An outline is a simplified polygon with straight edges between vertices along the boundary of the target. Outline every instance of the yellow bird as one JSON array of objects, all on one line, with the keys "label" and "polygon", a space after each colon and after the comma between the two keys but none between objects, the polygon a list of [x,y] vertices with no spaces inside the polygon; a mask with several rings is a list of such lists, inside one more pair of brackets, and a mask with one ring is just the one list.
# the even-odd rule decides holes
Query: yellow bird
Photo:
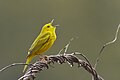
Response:
[{"label": "yellow bird", "polygon": [[[34,57],[37,55],[41,55],[42,53],[46,51],[52,46],[56,39],[56,34],[55,29],[56,31],[56,26],[53,26],[52,24],[54,20],[54,18],[50,23],[46,24],[42,27],[42,29],[40,33],[31,46],[28,52],[27,61],[26,59],[26,64],[29,64],[30,62],[33,58]],[[24,68],[23,72],[25,72],[25,71],[27,67],[27,65],[25,65]]]}]

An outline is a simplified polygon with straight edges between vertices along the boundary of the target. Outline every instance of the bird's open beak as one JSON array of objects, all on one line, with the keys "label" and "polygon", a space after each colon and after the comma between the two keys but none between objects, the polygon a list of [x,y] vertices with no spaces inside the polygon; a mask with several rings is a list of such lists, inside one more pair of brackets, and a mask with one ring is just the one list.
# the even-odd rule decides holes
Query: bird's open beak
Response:
[{"label": "bird's open beak", "polygon": [[53,25],[56,27],[60,26],[57,24],[58,25]]},{"label": "bird's open beak", "polygon": [[[53,18],[52,21],[49,23],[53,24],[54,20]],[[53,25],[54,27],[58,27],[60,25]]]},{"label": "bird's open beak", "polygon": [[53,18],[52,21],[49,23],[53,24],[54,20]]}]

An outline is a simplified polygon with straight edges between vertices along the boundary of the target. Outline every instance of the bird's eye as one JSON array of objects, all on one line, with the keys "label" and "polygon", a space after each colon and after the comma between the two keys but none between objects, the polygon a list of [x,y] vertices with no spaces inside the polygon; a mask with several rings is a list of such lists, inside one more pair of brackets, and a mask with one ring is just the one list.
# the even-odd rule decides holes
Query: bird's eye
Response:
[{"label": "bird's eye", "polygon": [[50,26],[47,26],[48,29]]}]

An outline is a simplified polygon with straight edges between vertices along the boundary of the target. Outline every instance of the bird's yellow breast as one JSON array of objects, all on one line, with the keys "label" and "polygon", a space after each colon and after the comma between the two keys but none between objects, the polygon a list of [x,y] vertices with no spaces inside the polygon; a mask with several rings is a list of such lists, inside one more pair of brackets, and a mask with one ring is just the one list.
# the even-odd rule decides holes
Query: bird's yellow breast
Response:
[{"label": "bird's yellow breast", "polygon": [[56,39],[56,34],[54,33],[52,34],[51,34],[50,38],[48,40],[44,45],[45,46],[41,46],[43,47],[37,50],[39,51],[36,51],[36,54],[39,55],[46,51],[52,46]]}]

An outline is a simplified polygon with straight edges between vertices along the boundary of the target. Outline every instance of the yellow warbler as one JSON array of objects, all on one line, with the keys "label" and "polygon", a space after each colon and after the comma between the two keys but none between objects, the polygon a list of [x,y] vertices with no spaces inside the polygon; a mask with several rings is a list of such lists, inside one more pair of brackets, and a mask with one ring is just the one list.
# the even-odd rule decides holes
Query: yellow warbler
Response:
[{"label": "yellow warbler", "polygon": [[[27,64],[31,63],[30,62],[33,58],[34,57],[37,55],[39,55],[48,50],[53,44],[56,39],[56,35],[55,30],[56,30],[56,26],[53,26],[52,24],[54,20],[54,18],[50,23],[46,24],[42,27],[42,29],[40,33],[31,46],[28,52],[28,54],[26,63]],[[27,66],[28,65],[25,65],[23,72],[26,70]]]}]

